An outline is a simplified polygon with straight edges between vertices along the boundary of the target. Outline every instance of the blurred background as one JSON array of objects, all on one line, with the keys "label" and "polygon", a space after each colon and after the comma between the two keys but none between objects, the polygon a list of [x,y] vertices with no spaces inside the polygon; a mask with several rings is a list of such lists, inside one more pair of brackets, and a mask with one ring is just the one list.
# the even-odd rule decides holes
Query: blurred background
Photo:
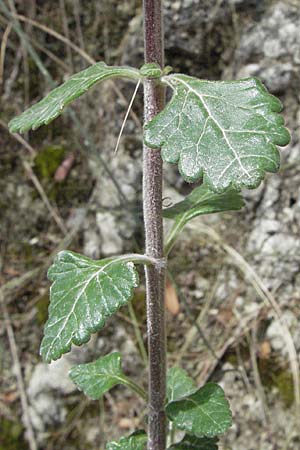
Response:
[{"label": "blurred background", "polygon": [[[9,135],[7,122],[72,74],[97,61],[104,60],[109,64],[128,64],[139,67],[143,64],[143,45],[141,0],[89,0],[0,0],[0,80],[1,100],[0,123],[0,285],[0,450],[55,449],[74,450],[103,449],[106,441],[145,426],[145,406],[125,388],[117,387],[99,402],[90,401],[78,392],[68,377],[68,370],[76,363],[89,361],[114,350],[122,351],[125,372],[144,384],[146,372],[144,358],[146,339],[143,277],[130,308],[125,308],[82,348],[75,348],[57,362],[47,365],[40,362],[39,347],[49,301],[49,283],[46,277],[47,268],[59,250],[68,248],[94,258],[138,250],[143,244],[143,228],[141,210],[141,147],[142,92],[140,88],[124,130],[117,153],[113,152],[135,85],[116,81],[95,87],[47,127],[22,135]],[[268,177],[257,190],[245,192],[246,206],[241,212],[220,214],[194,220],[171,253],[166,297],[169,363],[180,365],[201,384],[209,380],[220,382],[231,402],[235,424],[221,442],[222,450],[295,450],[300,448],[299,412],[300,290],[300,163],[299,159],[300,97],[300,0],[165,0],[166,63],[176,71],[211,80],[258,76],[283,103],[286,123],[292,135],[292,142],[282,152],[281,172]],[[190,193],[193,186],[184,183],[174,166],[165,165],[165,206]]]}]

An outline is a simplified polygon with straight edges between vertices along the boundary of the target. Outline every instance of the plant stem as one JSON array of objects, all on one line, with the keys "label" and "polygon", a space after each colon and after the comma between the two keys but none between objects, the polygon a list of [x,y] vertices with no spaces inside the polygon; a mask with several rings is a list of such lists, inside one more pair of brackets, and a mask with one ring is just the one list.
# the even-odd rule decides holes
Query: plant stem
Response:
[{"label": "plant stem", "polygon": [[[165,287],[165,266],[159,264],[146,267],[147,322],[148,332],[149,378],[149,409],[148,432],[148,450],[165,450],[166,440],[166,423],[164,407],[165,403],[166,379],[166,344],[165,321],[164,293]],[[161,260],[163,256],[162,194],[162,161],[159,151],[144,146],[143,189],[145,239],[146,255]],[[144,0],[144,29],[145,63],[158,63],[163,69],[164,59],[162,15],[162,9],[161,0]],[[144,83],[144,118],[146,123],[161,111],[164,105],[165,93],[163,87],[155,80],[146,79]]]},{"label": "plant stem", "polygon": [[152,265],[160,267],[160,266],[165,264],[164,261],[158,260],[155,257],[151,256],[133,253],[128,253],[130,254],[126,254],[112,257],[108,257],[101,260],[100,263],[103,263],[104,261],[108,263],[110,262],[115,263],[113,262],[126,263],[131,262],[135,264],[141,264],[146,266],[148,265]]}]

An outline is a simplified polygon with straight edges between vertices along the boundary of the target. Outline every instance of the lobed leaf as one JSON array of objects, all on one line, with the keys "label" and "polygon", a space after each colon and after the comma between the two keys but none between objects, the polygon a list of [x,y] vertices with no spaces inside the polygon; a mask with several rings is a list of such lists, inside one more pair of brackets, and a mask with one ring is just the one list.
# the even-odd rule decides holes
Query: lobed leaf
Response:
[{"label": "lobed leaf", "polygon": [[278,114],[282,108],[281,102],[269,93],[258,79],[250,78],[234,81],[207,81],[184,75],[178,74],[163,77],[162,80],[174,90],[174,95],[163,111],[146,124],[144,138],[147,145],[154,148],[162,148],[162,157],[165,162],[178,163],[180,172],[186,181],[195,182],[203,176],[204,181],[213,191],[222,192],[229,187],[237,190],[256,187],[264,177],[265,172],[278,172],[280,161],[280,156],[276,145],[282,146],[287,145],[290,139],[289,132],[283,126],[285,120]]},{"label": "lobed leaf", "polygon": [[111,442],[106,445],[106,450],[145,450],[147,441],[147,437],[146,433],[142,430],[134,433],[130,436],[121,438],[119,442]]},{"label": "lobed leaf", "polygon": [[167,375],[167,398],[168,402],[170,402],[181,399],[181,398],[189,395],[196,391],[197,389],[193,380],[186,372],[186,371],[178,367],[174,367],[169,369]]},{"label": "lobed leaf", "polygon": [[70,350],[72,344],[81,345],[90,339],[91,334],[101,329],[105,324],[106,319],[122,306],[128,303],[132,296],[134,287],[138,285],[138,275],[132,262],[121,262],[116,259],[107,259],[100,261],[95,261],[70,251],[62,251],[56,257],[48,272],[48,277],[53,283],[50,290],[50,296],[49,317],[44,330],[44,337],[41,344],[40,352],[44,360],[48,362],[58,359],[63,354]]},{"label": "lobed leaf", "polygon": [[20,115],[9,122],[9,128],[11,133],[19,132],[23,133],[31,129],[34,130],[45,124],[49,123],[61,114],[66,106],[84,93],[96,83],[100,82],[113,77],[123,77],[137,79],[141,78],[139,71],[133,68],[124,66],[108,66],[103,62],[99,62],[74,75],[61,85],[53,90],[42,100],[25,111]]},{"label": "lobed leaf", "polygon": [[182,399],[169,403],[166,407],[166,412],[169,419],[174,423],[175,427],[188,433],[200,437],[207,437],[212,438],[226,431],[232,425],[232,418],[229,404],[221,387],[213,383],[208,383],[203,387]]},{"label": "lobed leaf", "polygon": [[231,189],[221,193],[213,192],[207,185],[203,184],[197,187],[182,201],[170,207],[163,210],[163,217],[170,219],[180,219],[186,222],[200,215],[215,213],[224,211],[239,210],[244,206],[244,202],[242,196],[237,192]]},{"label": "lobed leaf", "polygon": [[216,438],[199,438],[195,436],[187,435],[185,435],[182,441],[169,447],[168,450],[218,450],[218,444],[217,446],[218,439]]},{"label": "lobed leaf", "polygon": [[102,395],[113,387],[118,384],[126,384],[126,377],[123,372],[121,366],[121,356],[119,352],[115,352],[98,359],[97,361],[85,364],[81,364],[73,367],[69,373],[70,377],[77,387],[93,400],[99,399]]}]

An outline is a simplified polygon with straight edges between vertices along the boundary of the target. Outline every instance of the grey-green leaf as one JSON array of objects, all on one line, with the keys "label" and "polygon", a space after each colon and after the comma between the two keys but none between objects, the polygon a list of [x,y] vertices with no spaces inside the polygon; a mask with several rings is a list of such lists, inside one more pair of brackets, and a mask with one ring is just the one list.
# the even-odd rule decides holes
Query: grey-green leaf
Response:
[{"label": "grey-green leaf", "polygon": [[182,201],[170,207],[163,210],[163,217],[171,219],[184,219],[185,223],[190,220],[200,215],[233,210],[239,210],[245,205],[242,196],[237,192],[231,189],[228,189],[222,193],[213,192],[207,185],[203,184],[197,187]]},{"label": "grey-green leaf", "polygon": [[167,415],[177,428],[198,437],[214,437],[226,431],[232,425],[232,418],[229,404],[221,387],[213,383],[208,383],[196,392],[180,400],[169,403],[166,408]]},{"label": "grey-green leaf", "polygon": [[168,450],[218,450],[218,444],[217,446],[218,438],[199,438],[195,436],[187,435],[185,435],[182,441],[169,447]]},{"label": "grey-green leaf", "polygon": [[72,344],[81,345],[89,340],[91,334],[101,329],[105,324],[106,319],[112,315],[122,306],[128,303],[132,296],[134,287],[138,285],[138,274],[132,262],[121,262],[117,259],[107,259],[100,261],[95,261],[70,251],[62,251],[57,255],[53,264],[48,271],[48,277],[53,283],[50,290],[50,296],[49,317],[44,330],[44,337],[42,341],[40,351],[43,358],[47,362],[58,359],[63,354],[70,350]]},{"label": "grey-green leaf", "polygon": [[73,367],[70,371],[69,375],[72,380],[77,386],[81,390],[88,396],[94,400],[98,399],[106,392],[116,385],[121,384],[125,385],[140,395],[145,399],[146,395],[145,391],[123,373],[121,365],[121,356],[119,352],[114,352],[99,359],[93,362],[85,364],[81,364]]},{"label": "grey-green leaf", "polygon": [[281,102],[269,93],[258,79],[250,78],[234,81],[207,81],[184,75],[178,74],[163,77],[162,80],[174,90],[174,95],[164,110],[145,125],[145,141],[148,146],[155,148],[162,148],[162,157],[166,162],[178,163],[180,172],[186,181],[194,182],[202,177],[212,190],[222,192],[230,186],[236,190],[256,187],[264,177],[265,172],[277,172],[280,162],[280,156],[276,145],[282,146],[287,145],[290,139],[289,132],[283,126],[285,120],[278,114],[282,108]]},{"label": "grey-green leaf", "polygon": [[196,391],[197,389],[193,380],[186,372],[186,371],[178,367],[174,367],[169,369],[167,375],[167,398],[168,402],[170,402],[181,399],[181,398],[189,395]]},{"label": "grey-green leaf", "polygon": [[118,384],[123,384],[124,376],[121,366],[121,355],[117,351],[101,358],[96,361],[90,363],[77,365],[72,368],[69,373],[71,379],[78,387],[82,391],[93,400],[99,399],[102,395],[113,387]]},{"label": "grey-green leaf", "polygon": [[147,441],[147,436],[145,432],[141,430],[134,433],[130,436],[121,438],[119,442],[111,442],[106,445],[106,450],[145,450]]},{"label": "grey-green leaf", "polygon": [[45,124],[49,123],[61,114],[66,106],[84,93],[96,83],[114,77],[121,77],[137,79],[142,78],[138,70],[130,67],[122,66],[108,66],[103,62],[99,62],[74,75],[61,85],[53,90],[42,100],[25,111],[19,116],[11,120],[9,124],[10,133],[18,132],[22,133],[32,129],[34,130]]}]

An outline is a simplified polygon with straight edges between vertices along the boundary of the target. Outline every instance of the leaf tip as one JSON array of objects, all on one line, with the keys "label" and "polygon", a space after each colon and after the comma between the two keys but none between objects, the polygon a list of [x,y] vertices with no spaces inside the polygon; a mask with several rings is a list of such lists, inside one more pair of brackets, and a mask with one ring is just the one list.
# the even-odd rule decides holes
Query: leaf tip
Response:
[{"label": "leaf tip", "polygon": [[8,124],[8,128],[10,133],[13,134],[18,132],[19,130],[19,128],[16,122],[16,118],[12,119]]}]

